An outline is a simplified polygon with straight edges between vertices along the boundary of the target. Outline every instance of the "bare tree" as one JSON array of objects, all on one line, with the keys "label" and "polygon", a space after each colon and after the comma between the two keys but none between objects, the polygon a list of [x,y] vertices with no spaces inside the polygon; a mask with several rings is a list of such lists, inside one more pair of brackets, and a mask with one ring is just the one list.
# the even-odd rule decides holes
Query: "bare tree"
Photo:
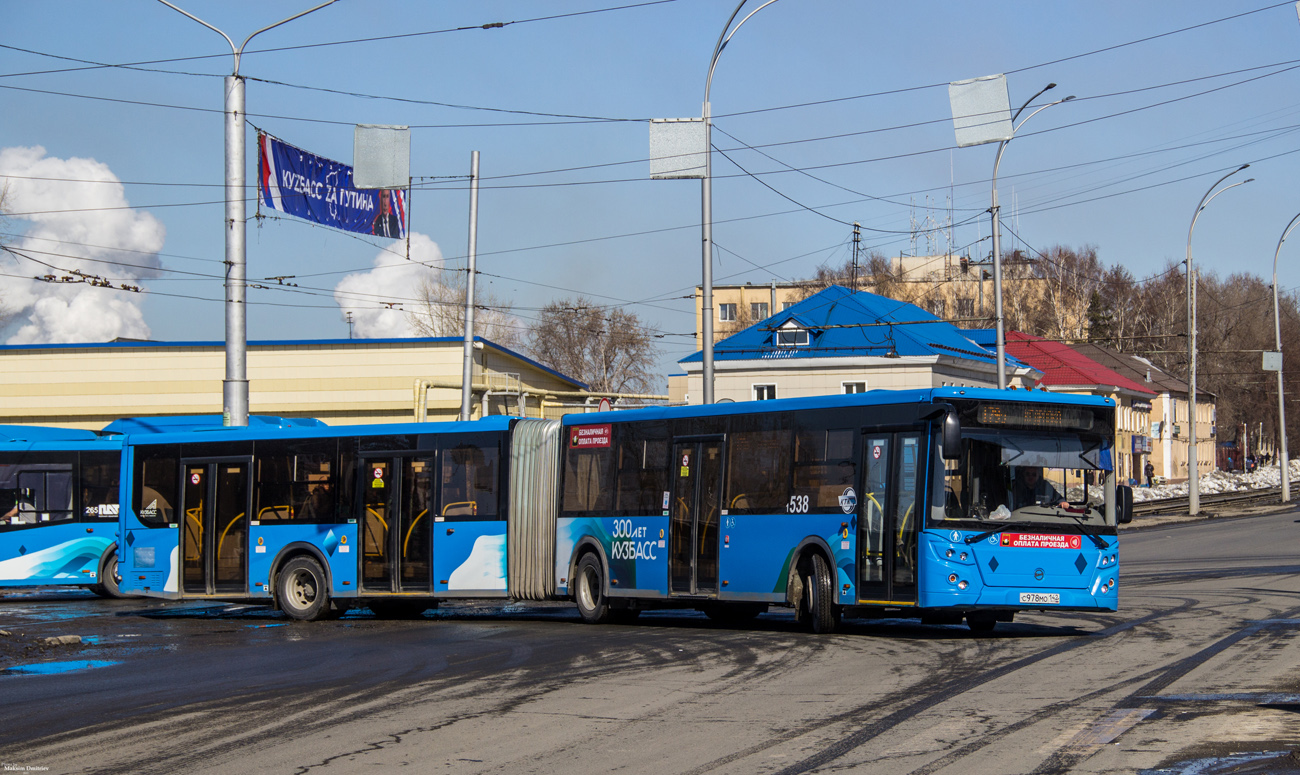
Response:
[{"label": "bare tree", "polygon": [[526,351],[540,363],[585,383],[595,392],[624,393],[655,393],[663,381],[662,375],[653,371],[659,355],[654,333],[634,314],[621,309],[601,306],[582,296],[552,302],[542,309],[536,322],[529,326]]},{"label": "bare tree", "polygon": [[[439,282],[431,278],[424,279],[417,289],[417,309],[408,313],[408,320],[417,335],[433,337],[463,336],[465,325],[466,274],[462,271],[451,273],[445,270],[441,275],[444,280],[451,274],[450,282]],[[524,342],[524,326],[511,314],[514,306],[490,293],[476,289],[474,324],[475,334],[505,347],[518,349]]]}]

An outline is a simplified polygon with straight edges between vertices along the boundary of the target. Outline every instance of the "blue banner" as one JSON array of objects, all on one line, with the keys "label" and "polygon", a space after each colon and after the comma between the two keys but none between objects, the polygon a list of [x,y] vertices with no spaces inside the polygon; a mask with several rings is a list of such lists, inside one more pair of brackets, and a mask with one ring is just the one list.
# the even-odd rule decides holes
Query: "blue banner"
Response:
[{"label": "blue banner", "polygon": [[259,177],[262,201],[265,206],[317,223],[351,232],[398,239],[406,236],[406,209],[403,189],[359,190],[353,187],[353,171],[351,166],[311,154],[264,133],[259,133]]}]

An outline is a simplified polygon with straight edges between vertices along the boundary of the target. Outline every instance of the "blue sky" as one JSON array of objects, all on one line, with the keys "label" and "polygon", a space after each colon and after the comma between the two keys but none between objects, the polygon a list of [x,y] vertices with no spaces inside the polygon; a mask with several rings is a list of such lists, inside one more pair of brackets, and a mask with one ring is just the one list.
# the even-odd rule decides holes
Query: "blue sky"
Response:
[{"label": "blue sky", "polygon": [[[1006,72],[1014,107],[1051,81],[1076,100],[1039,113],[1007,149],[1000,172],[1005,246],[1096,245],[1102,259],[1145,277],[1184,255],[1193,208],[1215,178],[1248,161],[1255,181],[1218,197],[1197,223],[1193,251],[1204,270],[1268,273],[1281,230],[1300,209],[1300,103],[1300,29],[1294,4],[1234,1],[906,3],[781,0],[753,17],[726,48],[713,81],[714,147],[714,204],[717,282],[791,281],[848,258],[852,221],[864,226],[863,245],[890,254],[944,252],[948,241],[910,238],[913,221],[950,222],[953,248],[987,253],[989,182],[996,145],[955,149],[947,83]],[[345,0],[255,38],[242,62],[250,123],[310,151],[349,163],[354,122],[412,125],[412,173],[425,179],[411,201],[411,230],[428,238],[419,256],[454,268],[467,250],[469,152],[480,150],[479,286],[511,302],[524,324],[548,301],[579,293],[639,313],[662,337],[664,373],[692,350],[691,288],[700,281],[700,183],[648,180],[648,118],[699,116],[709,55],[736,0],[595,0],[420,2]],[[223,163],[222,79],[232,62],[222,38],[153,0],[57,1],[6,5],[0,39],[0,174],[8,173],[16,211],[46,214],[12,219],[5,231],[24,248],[41,245],[51,269],[8,259],[0,299],[23,312],[0,336],[8,341],[74,341],[141,331],[162,341],[222,338]],[[348,329],[333,291],[347,276],[398,304],[411,304],[410,268],[374,269],[387,244],[286,219],[248,226],[249,280],[295,274],[298,289],[250,289],[249,339],[346,337]],[[311,6],[311,2],[182,0],[178,4],[242,41],[250,32]],[[21,278],[72,268],[142,287],[146,293],[29,284]],[[1283,248],[1282,288],[1300,288],[1300,244]],[[96,68],[46,55],[116,64],[164,60],[138,69]],[[249,181],[255,179],[255,136],[248,129]],[[116,201],[101,182],[108,175],[123,183]]]}]

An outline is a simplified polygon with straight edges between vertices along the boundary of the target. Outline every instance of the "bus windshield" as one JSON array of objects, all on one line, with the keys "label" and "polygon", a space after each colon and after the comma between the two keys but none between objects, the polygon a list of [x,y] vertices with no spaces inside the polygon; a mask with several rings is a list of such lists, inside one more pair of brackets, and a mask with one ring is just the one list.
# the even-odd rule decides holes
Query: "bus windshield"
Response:
[{"label": "bus windshield", "polygon": [[974,520],[993,523],[1001,522],[1102,525],[1106,522],[1103,485],[1111,467],[1110,449],[1103,438],[1092,434],[1017,432],[972,429],[963,431],[961,459],[945,461],[943,504],[944,520]]}]

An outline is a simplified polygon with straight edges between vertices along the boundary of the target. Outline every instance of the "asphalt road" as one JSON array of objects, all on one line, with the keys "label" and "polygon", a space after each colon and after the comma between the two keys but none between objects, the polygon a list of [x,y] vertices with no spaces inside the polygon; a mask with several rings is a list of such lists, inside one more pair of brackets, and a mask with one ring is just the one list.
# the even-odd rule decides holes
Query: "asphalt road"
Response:
[{"label": "asphalt road", "polygon": [[[383,621],[362,611],[335,622],[293,624],[262,608],[101,600],[82,593],[27,592],[0,599],[0,681],[0,764],[8,771],[123,773],[384,773],[404,766],[435,773],[1027,773],[1300,773],[1300,674],[1300,512],[1142,529],[1122,536],[1121,612],[1107,615],[1024,614],[989,637],[975,637],[963,626],[926,626],[902,620],[847,622],[843,633],[827,637],[799,632],[788,613],[773,612],[741,628],[722,627],[693,612],[647,613],[634,625],[586,627],[566,605],[447,606],[416,621]],[[80,644],[48,645],[44,637],[81,635]]]}]

